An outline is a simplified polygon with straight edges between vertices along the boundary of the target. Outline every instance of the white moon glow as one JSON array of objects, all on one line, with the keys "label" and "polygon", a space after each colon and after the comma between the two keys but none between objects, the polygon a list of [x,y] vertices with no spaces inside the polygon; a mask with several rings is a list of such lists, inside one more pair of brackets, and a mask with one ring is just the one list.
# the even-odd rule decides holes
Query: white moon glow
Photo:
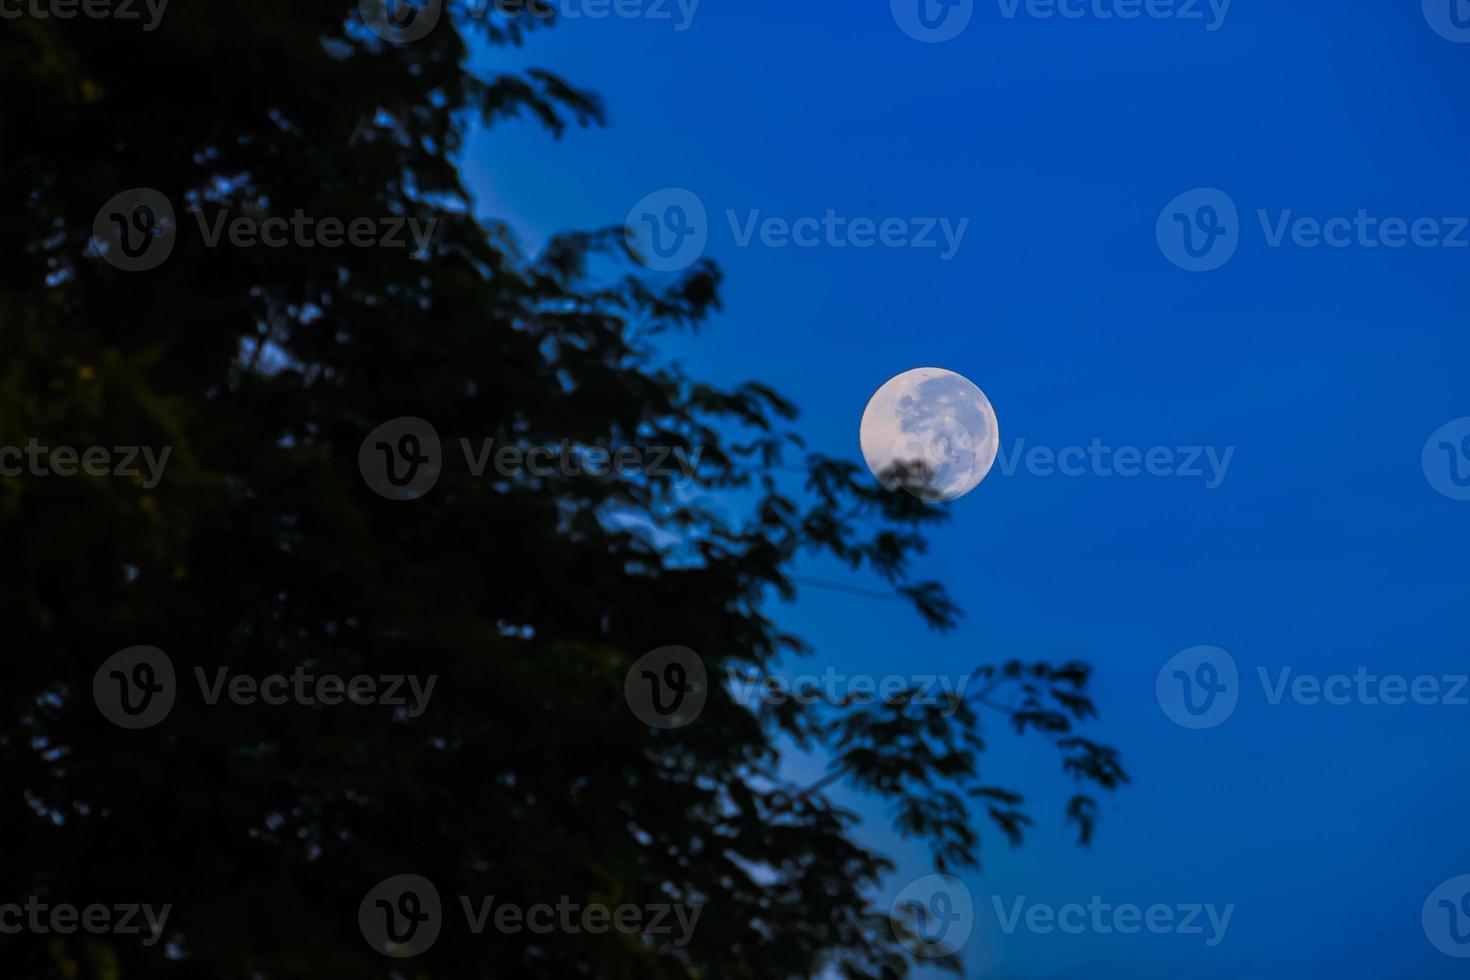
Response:
[{"label": "white moon glow", "polygon": [[860,443],[865,462],[877,478],[890,489],[900,487],[924,500],[945,501],[955,500],[975,488],[990,470],[999,449],[998,420],[985,394],[962,375],[939,368],[916,368],[890,379],[871,397],[861,420]]}]

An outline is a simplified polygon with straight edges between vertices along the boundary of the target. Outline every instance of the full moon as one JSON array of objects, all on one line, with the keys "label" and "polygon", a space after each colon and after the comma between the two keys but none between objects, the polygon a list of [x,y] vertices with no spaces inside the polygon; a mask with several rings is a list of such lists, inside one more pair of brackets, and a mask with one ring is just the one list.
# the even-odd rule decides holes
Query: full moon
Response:
[{"label": "full moon", "polygon": [[927,367],[910,370],[887,381],[868,401],[860,426],[860,447],[869,469],[889,489],[901,488],[928,501],[952,501],[973,490],[990,471],[998,451],[998,421],[989,401],[982,391],[965,377],[947,370]]}]

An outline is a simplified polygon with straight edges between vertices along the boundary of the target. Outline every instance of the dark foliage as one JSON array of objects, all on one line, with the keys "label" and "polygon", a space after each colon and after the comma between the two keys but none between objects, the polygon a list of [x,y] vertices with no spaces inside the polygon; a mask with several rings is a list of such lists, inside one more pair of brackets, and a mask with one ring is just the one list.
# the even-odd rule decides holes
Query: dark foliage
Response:
[{"label": "dark foliage", "polygon": [[[529,257],[504,226],[475,219],[457,164],[466,125],[523,116],[551,130],[601,121],[599,100],[548,72],[478,78],[467,69],[467,36],[520,44],[520,20],[456,18],[415,44],[384,44],[344,1],[215,0],[171,5],[157,31],[97,19],[4,20],[0,33],[0,446],[172,446],[165,479],[0,477],[6,674],[0,730],[0,902],[38,893],[56,901],[172,903],[166,940],[156,945],[80,934],[0,936],[5,977],[804,977],[835,963],[850,977],[902,977],[908,962],[871,890],[891,865],[854,840],[854,819],[822,794],[836,780],[886,799],[901,831],[927,839],[941,868],[975,866],[984,818],[1016,842],[1028,822],[1020,794],[984,783],[980,717],[988,710],[1056,743],[1066,774],[1109,790],[1125,779],[1114,753],[1075,734],[1092,713],[1082,664],[982,670],[983,690],[960,704],[749,708],[718,683],[698,724],[665,733],[639,723],[622,700],[623,675],[643,652],[674,642],[700,651],[713,676],[761,675],[810,650],[768,618],[769,597],[796,595],[793,562],[815,552],[880,576],[941,630],[959,614],[938,584],[910,581],[910,564],[942,510],[879,486],[851,463],[808,455],[790,432],[793,406],[759,383],[721,391],[660,362],[653,342],[659,330],[696,328],[718,307],[719,272],[708,264],[676,277],[636,275],[620,229],[563,236]],[[608,934],[543,937],[448,929],[424,957],[399,962],[372,952],[358,932],[357,906],[374,882],[407,871],[428,876],[445,895],[498,895],[507,901],[702,902],[707,907],[688,946]],[[195,672],[438,675],[432,708],[416,719],[388,707],[234,707],[182,697],[164,724],[126,732],[105,721],[91,698],[93,675],[107,655],[138,643],[166,650],[187,685]],[[400,248],[206,248],[193,214],[292,215],[409,216],[438,223],[427,255]],[[665,445],[701,453],[693,487],[647,475],[475,477],[456,461],[459,439],[518,445]],[[359,476],[357,450],[370,429],[398,415],[433,420],[447,451],[438,487],[412,503],[383,500]],[[179,240],[159,269],[128,274],[99,259],[90,241],[97,208],[120,190],[155,187],[178,209]],[[815,788],[790,784],[777,750],[790,739],[828,751],[832,774]],[[1087,841],[1097,808],[1080,794],[1066,812]],[[782,476],[781,459],[802,459],[805,481]]]}]

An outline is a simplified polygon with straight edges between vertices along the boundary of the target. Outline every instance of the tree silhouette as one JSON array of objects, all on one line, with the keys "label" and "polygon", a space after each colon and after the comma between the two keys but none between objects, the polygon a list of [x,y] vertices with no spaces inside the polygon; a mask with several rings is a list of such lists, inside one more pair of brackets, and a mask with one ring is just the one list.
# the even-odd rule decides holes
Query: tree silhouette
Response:
[{"label": "tree silhouette", "polygon": [[[853,463],[809,453],[793,433],[794,406],[759,382],[721,390],[659,359],[658,333],[698,328],[718,307],[720,272],[708,261],[674,276],[640,272],[621,229],[563,235],[528,256],[505,225],[477,220],[457,166],[466,127],[523,114],[553,132],[602,121],[600,101],[545,70],[483,77],[470,72],[466,36],[503,46],[548,21],[460,10],[413,44],[385,41],[349,2],[216,1],[170,6],[157,30],[88,17],[6,20],[0,41],[0,447],[170,447],[164,476],[0,476],[7,587],[0,594],[9,664],[0,731],[0,901],[172,904],[163,940],[26,931],[0,938],[5,975],[33,977],[637,977],[904,976],[909,962],[872,890],[892,864],[854,839],[856,818],[823,794],[837,781],[887,801],[898,830],[928,842],[941,869],[976,866],[982,816],[1015,843],[1028,821],[1020,794],[986,784],[980,770],[982,713],[1054,740],[1066,775],[1109,790],[1126,779],[1115,753],[1076,734],[1092,713],[1086,665],[1009,665],[980,671],[984,688],[954,703],[778,705],[740,703],[722,677],[763,675],[812,649],[768,618],[769,598],[796,596],[795,561],[819,553],[882,577],[934,628],[949,628],[959,614],[939,584],[912,580],[911,564],[943,510],[881,487]],[[520,902],[703,903],[689,943],[611,933],[544,936],[450,925],[418,959],[387,959],[359,933],[358,906],[376,882],[405,872],[433,880],[452,920],[458,894]],[[194,679],[227,675],[435,675],[438,687],[421,715],[387,705],[206,703]],[[429,248],[209,245],[203,230],[240,216],[289,218],[295,214],[434,221]],[[695,473],[472,473],[457,449],[493,437],[496,448],[670,446],[700,460]],[[712,680],[698,721],[671,731],[644,724],[624,701],[624,677],[642,654],[672,643],[698,651]],[[179,698],[160,724],[128,731],[105,718],[93,696],[94,675],[110,654],[142,643],[165,651],[177,670]],[[402,416],[427,419],[443,440],[436,485],[411,501],[386,500],[359,472],[359,449],[377,426]],[[176,211],[173,249],[155,269],[122,271],[93,232],[103,202],[133,188],[154,188]],[[831,773],[814,787],[792,784],[780,762],[787,741],[826,752]],[[1085,843],[1097,819],[1093,799],[1081,791],[1066,810]]]}]

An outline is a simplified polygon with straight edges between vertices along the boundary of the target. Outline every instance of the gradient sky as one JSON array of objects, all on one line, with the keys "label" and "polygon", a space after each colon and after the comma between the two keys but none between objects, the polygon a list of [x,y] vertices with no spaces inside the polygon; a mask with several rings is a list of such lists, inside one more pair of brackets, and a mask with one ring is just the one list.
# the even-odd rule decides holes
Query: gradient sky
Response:
[{"label": "gradient sky", "polygon": [[[1470,415],[1470,248],[1271,247],[1258,216],[1416,218],[1470,216],[1464,100],[1470,49],[1431,30],[1421,4],[1234,2],[1216,31],[1204,21],[1037,18],[978,0],[968,29],[947,43],[923,44],[899,30],[888,2],[756,5],[704,0],[683,32],[673,19],[569,20],[516,51],[484,55],[486,69],[546,65],[607,99],[610,125],[555,141],[527,120],[476,135],[465,160],[482,214],[509,220],[532,248],[553,231],[618,225],[643,196],[669,186],[693,190],[711,215],[708,252],[726,271],[725,311],[702,335],[669,348],[697,374],[718,382],[766,380],[802,405],[801,430],[815,449],[859,460],[857,426],[867,399],[888,377],[921,365],[956,370],[983,388],[999,415],[1002,453],[1028,446],[1234,447],[1227,475],[1214,490],[1202,478],[1005,475],[999,468],[962,500],[916,572],[945,581],[968,615],[953,634],[930,634],[905,605],[810,588],[778,615],[821,651],[804,669],[959,674],[984,661],[1083,657],[1096,665],[1101,721],[1087,732],[1122,749],[1135,785],[1108,799],[1093,848],[1076,849],[1060,815],[1067,790],[1049,749],[995,736],[988,780],[1031,792],[1036,828],[1017,851],[987,830],[981,874],[965,876],[979,910],[965,975],[1001,978],[1460,977],[1470,965],[1436,951],[1421,924],[1421,906],[1439,883],[1470,871],[1465,763],[1470,706],[1269,703],[1256,672],[1442,675],[1470,672],[1465,635],[1470,505],[1436,493],[1420,464],[1425,441],[1443,422]],[[1013,901],[1235,904],[1225,940],[1209,948],[1200,936],[1002,933],[991,913],[990,895]],[[740,216],[970,219],[957,255],[945,262],[936,250],[739,247],[724,218],[727,208]],[[1162,711],[1154,681],[1171,655],[1200,643],[1222,646],[1241,668],[1240,706],[1223,725],[1188,731]],[[1222,189],[1239,209],[1239,251],[1216,272],[1184,272],[1160,250],[1155,223],[1174,197],[1198,187]],[[872,804],[864,838],[903,861],[890,893],[927,869],[923,848],[896,840]]]}]

